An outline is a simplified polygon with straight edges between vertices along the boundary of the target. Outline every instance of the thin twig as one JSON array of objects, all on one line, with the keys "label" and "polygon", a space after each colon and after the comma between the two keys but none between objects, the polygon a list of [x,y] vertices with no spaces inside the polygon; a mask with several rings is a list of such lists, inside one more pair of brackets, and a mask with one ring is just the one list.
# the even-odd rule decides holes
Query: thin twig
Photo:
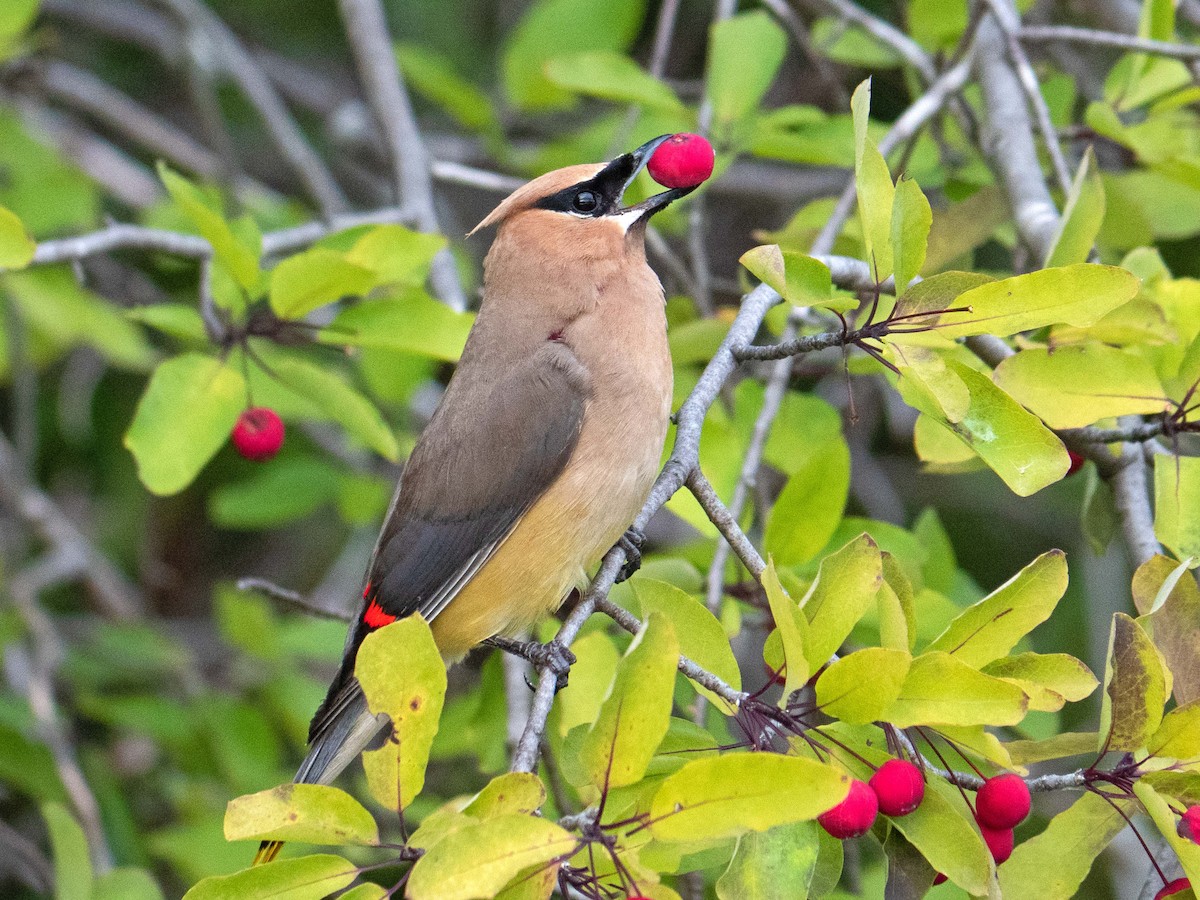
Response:
[{"label": "thin twig", "polygon": [[1108,31],[1095,30],[1071,26],[1049,25],[1021,26],[1016,32],[1016,37],[1021,41],[1031,43],[1052,43],[1059,42],[1111,48],[1133,52],[1141,52],[1188,61],[1200,61],[1200,45],[1194,45],[1162,41]]}]

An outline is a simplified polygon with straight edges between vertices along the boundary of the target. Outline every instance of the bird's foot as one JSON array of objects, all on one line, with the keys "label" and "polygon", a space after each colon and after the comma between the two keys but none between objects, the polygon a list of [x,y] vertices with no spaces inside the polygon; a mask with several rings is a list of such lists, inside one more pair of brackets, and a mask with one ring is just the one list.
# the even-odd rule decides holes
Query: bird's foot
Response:
[{"label": "bird's foot", "polygon": [[534,641],[523,641],[497,636],[488,639],[483,643],[524,659],[540,670],[551,673],[556,679],[556,692],[567,686],[571,667],[576,661],[576,656],[568,647],[555,639],[545,643]]},{"label": "bird's foot", "polygon": [[630,527],[617,542],[617,546],[621,547],[625,552],[626,560],[616,578],[616,583],[620,583],[629,579],[642,565],[642,549],[645,543],[645,534],[634,527]]}]

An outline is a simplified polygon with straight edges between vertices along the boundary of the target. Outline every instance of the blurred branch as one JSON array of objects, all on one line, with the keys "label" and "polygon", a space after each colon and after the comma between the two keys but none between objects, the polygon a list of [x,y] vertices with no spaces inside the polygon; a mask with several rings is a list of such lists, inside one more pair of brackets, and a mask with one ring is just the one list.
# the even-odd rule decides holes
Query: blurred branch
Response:
[{"label": "blurred branch", "polygon": [[894,51],[910,65],[918,71],[926,83],[932,82],[937,74],[933,60],[924,49],[906,34],[885,20],[873,15],[849,0],[802,0],[803,5],[813,10],[824,10],[858,27]]},{"label": "blurred branch", "polygon": [[1200,45],[1183,44],[1156,40],[1112,32],[1069,26],[1040,25],[1036,26],[1021,26],[1016,31],[1017,40],[1028,43],[1049,43],[1060,42],[1110,48],[1133,52],[1141,52],[1188,61],[1200,61]]},{"label": "blurred branch", "polygon": [[[383,132],[391,158],[394,180],[400,200],[414,210],[417,225],[425,232],[439,231],[434,203],[429,161],[396,60],[389,36],[383,10],[378,0],[339,0],[339,5],[359,74],[370,105]],[[434,293],[451,308],[462,312],[466,307],[466,299],[449,249],[444,249],[435,257],[431,273],[431,283]]]},{"label": "blurred branch", "polygon": [[51,896],[54,886],[54,874],[52,865],[37,845],[4,821],[0,819],[0,876],[9,875],[39,895]]},{"label": "blurred branch", "polygon": [[243,577],[236,582],[237,589],[241,591],[255,591],[278,603],[285,609],[296,609],[320,618],[349,622],[354,618],[347,609],[335,609],[316,603],[304,595],[276,584],[268,579],[256,577]]}]

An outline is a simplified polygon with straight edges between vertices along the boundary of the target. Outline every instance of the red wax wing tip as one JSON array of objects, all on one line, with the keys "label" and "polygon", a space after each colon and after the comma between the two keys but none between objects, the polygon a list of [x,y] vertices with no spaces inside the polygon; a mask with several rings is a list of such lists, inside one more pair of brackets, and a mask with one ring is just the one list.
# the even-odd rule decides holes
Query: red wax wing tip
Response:
[{"label": "red wax wing tip", "polygon": [[1164,898],[1180,893],[1191,887],[1190,882],[1188,878],[1184,877],[1173,880],[1162,887],[1154,896],[1154,900],[1164,900]]},{"label": "red wax wing tip", "polygon": [[1082,469],[1086,461],[1085,457],[1073,451],[1068,450],[1070,464],[1067,472],[1067,476],[1072,475]]},{"label": "red wax wing tip", "polygon": [[254,461],[267,461],[276,455],[283,443],[285,434],[284,424],[276,412],[268,407],[254,407],[244,411],[239,418],[232,432],[232,441],[238,453],[245,458]]},{"label": "red wax wing tip", "polygon": [[375,629],[383,627],[396,621],[397,617],[385,612],[379,604],[372,598],[363,616],[363,620],[368,627]]},{"label": "red wax wing tip", "polygon": [[711,144],[703,136],[689,133],[680,133],[672,136],[658,146],[649,161],[647,168],[652,178],[659,184],[669,188],[683,188],[697,186],[709,178],[714,170],[715,153]]},{"label": "red wax wing tip", "polygon": [[935,886],[945,883],[948,879],[945,874],[940,872],[935,875],[932,884]]}]

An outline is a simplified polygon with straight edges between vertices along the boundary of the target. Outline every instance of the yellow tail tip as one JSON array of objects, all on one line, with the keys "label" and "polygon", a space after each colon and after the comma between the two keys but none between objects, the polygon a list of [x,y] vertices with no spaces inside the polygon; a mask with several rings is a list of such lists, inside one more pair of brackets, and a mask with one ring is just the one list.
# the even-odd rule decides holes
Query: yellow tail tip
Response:
[{"label": "yellow tail tip", "polygon": [[283,841],[262,841],[253,863],[255,866],[271,862],[276,858],[283,845]]}]

